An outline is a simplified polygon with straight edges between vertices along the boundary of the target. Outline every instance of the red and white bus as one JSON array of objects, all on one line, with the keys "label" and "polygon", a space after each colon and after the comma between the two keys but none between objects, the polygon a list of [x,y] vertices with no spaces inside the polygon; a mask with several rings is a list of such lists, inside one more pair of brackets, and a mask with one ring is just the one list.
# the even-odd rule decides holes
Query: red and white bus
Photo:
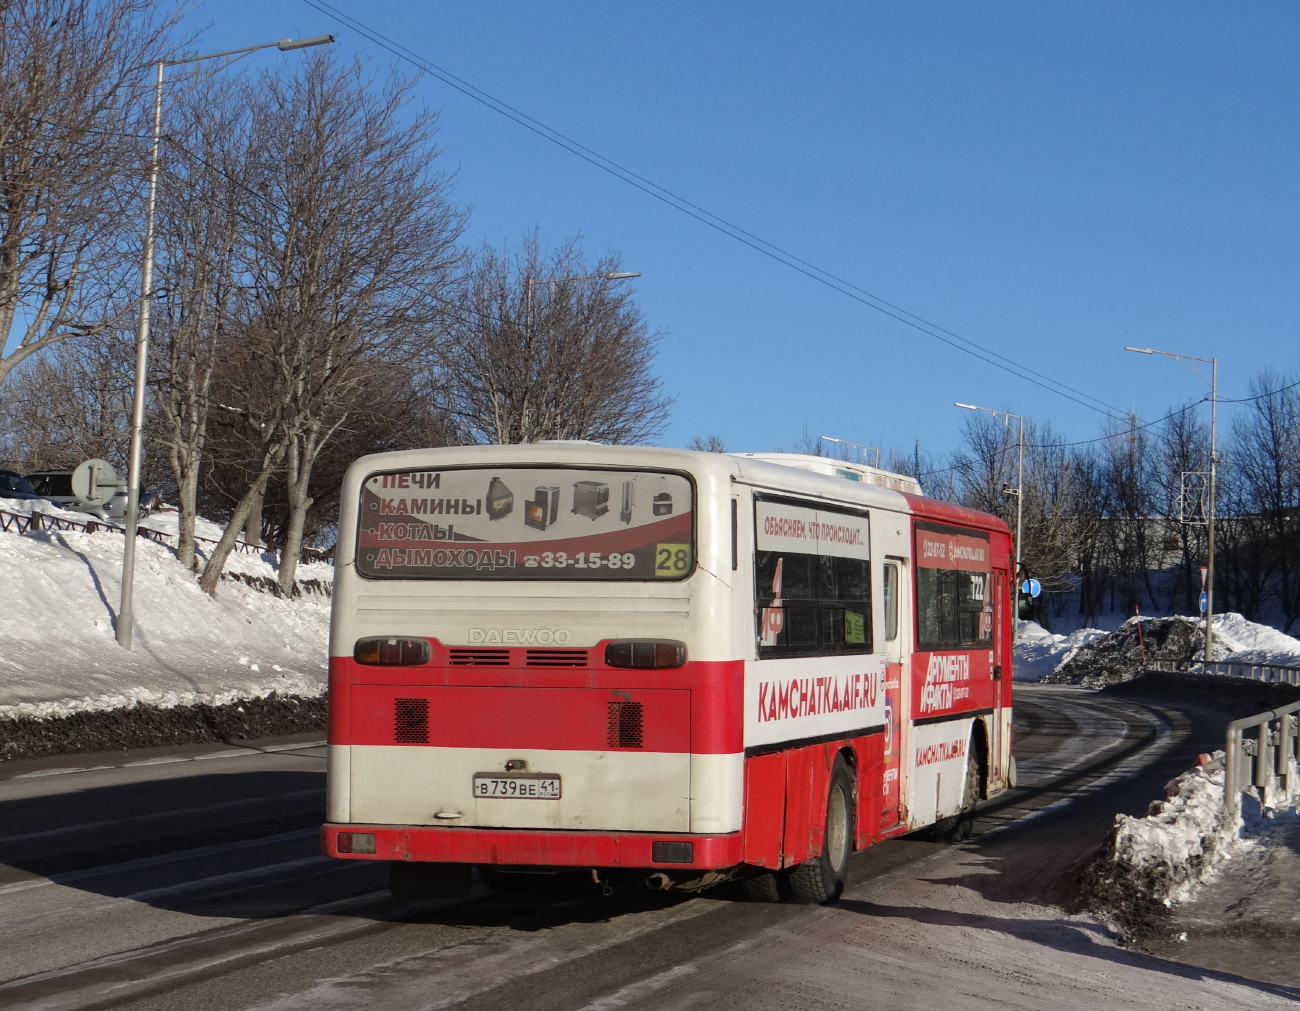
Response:
[{"label": "red and white bus", "polygon": [[698,889],[734,877],[754,895],[829,902],[842,891],[852,850],[927,826],[959,827],[980,799],[1003,790],[1010,777],[1012,551],[1008,528],[993,516],[926,499],[913,479],[811,456],[726,454],[555,442],[413,451],[365,457],[352,466],[343,485],[330,644],[328,798],[321,845],[330,857],[393,861],[394,886],[422,879],[445,892],[466,891],[474,865],[491,881],[508,873],[590,869],[596,878],[635,870],[657,887]]}]

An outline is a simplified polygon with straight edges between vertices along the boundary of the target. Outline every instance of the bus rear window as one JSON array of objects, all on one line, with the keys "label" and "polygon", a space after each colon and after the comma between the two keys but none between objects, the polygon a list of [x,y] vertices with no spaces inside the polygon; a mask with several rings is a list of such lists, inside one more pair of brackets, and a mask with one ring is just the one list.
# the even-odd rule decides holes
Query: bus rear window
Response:
[{"label": "bus rear window", "polygon": [[685,578],[694,568],[693,484],[685,475],[667,472],[517,467],[491,467],[373,473],[363,483],[358,520],[357,572],[372,579],[542,580],[652,580]]}]

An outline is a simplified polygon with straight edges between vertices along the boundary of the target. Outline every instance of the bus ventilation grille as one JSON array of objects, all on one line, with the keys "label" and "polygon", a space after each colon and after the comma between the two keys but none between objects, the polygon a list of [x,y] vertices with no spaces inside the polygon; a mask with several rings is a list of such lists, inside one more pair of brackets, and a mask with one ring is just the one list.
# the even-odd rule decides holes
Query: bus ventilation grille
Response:
[{"label": "bus ventilation grille", "polygon": [[588,652],[584,649],[528,649],[526,653],[526,666],[534,667],[584,668],[588,666]]},{"label": "bus ventilation grille", "polygon": [[510,650],[505,648],[495,649],[483,649],[453,648],[449,650],[449,666],[508,666],[510,662]]},{"label": "bus ventilation grille", "polygon": [[608,731],[607,740],[608,746],[612,748],[643,748],[643,704],[638,702],[629,702],[619,701],[607,703],[608,708],[607,727]]},{"label": "bus ventilation grille", "polygon": [[428,744],[428,731],[429,703],[427,699],[398,698],[394,700],[394,735],[396,743],[419,744]]}]

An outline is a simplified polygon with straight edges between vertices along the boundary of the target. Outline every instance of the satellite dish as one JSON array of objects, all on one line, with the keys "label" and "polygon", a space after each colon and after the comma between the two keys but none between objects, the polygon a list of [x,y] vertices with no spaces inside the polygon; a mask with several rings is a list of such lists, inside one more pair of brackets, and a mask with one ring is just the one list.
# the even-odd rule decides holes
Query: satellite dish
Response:
[{"label": "satellite dish", "polygon": [[71,480],[73,494],[84,504],[98,505],[108,502],[123,482],[119,479],[112,465],[106,460],[95,458],[84,461],[74,470]]}]

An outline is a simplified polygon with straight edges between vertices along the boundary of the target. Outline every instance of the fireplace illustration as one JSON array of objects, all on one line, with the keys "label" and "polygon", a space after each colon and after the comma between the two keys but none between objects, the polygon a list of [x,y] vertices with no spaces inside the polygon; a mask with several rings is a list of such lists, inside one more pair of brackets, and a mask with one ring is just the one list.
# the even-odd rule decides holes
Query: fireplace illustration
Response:
[{"label": "fireplace illustration", "polygon": [[594,520],[608,512],[609,508],[609,487],[606,483],[591,481],[579,481],[574,484],[574,500],[571,512],[578,515],[586,516]]},{"label": "fireplace illustration", "polygon": [[536,487],[533,500],[526,502],[524,506],[524,521],[527,526],[540,530],[544,530],[556,521],[558,512],[559,498],[559,487]]},{"label": "fireplace illustration", "polygon": [[499,477],[493,477],[490,481],[486,497],[486,509],[490,520],[500,519],[510,514],[513,510],[514,496],[512,492]]},{"label": "fireplace illustration", "polygon": [[655,495],[652,502],[652,514],[655,516],[663,516],[672,514],[673,510],[672,495],[666,492],[662,492]]}]

